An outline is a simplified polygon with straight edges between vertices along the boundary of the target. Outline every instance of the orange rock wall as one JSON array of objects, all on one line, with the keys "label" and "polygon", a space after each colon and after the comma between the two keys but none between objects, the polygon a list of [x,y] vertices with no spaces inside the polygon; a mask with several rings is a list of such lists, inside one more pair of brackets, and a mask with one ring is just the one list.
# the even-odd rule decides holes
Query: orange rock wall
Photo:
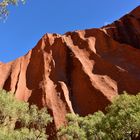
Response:
[{"label": "orange rock wall", "polygon": [[14,92],[17,99],[27,101],[31,104],[35,104],[40,107],[46,106],[53,117],[54,118],[53,129],[58,129],[65,121],[65,115],[70,112],[74,112],[84,116],[99,110],[103,110],[111,101],[114,96],[125,91],[129,93],[134,94],[140,91],[140,19],[140,9],[139,7],[133,11],[133,12],[110,25],[107,26],[100,29],[91,29],[80,31],[69,32],[63,35],[53,34],[48,34],[44,35],[37,45],[24,56],[19,58],[14,61],[5,64],[0,62],[0,88]]}]

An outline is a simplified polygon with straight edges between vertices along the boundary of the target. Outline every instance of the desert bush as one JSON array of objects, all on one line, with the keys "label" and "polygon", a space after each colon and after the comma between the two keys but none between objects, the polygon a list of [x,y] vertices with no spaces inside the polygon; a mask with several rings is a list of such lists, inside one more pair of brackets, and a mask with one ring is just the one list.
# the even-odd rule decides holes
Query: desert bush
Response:
[{"label": "desert bush", "polygon": [[103,112],[99,111],[93,114],[83,117],[80,116],[75,114],[68,114],[67,117],[68,122],[67,126],[63,126],[59,131],[58,134],[60,138],[65,137],[69,140],[130,140],[134,139],[138,137],[140,132],[140,94],[134,95],[128,95],[127,93],[123,93],[125,94],[119,95],[113,100],[112,104],[107,107],[106,109],[106,113],[104,114]]},{"label": "desert bush", "polygon": [[46,130],[47,125],[52,121],[52,119],[50,115],[48,113],[46,108],[38,109],[38,107],[34,105],[29,106],[29,104],[22,101],[19,101],[15,99],[12,93],[7,92],[3,90],[0,90],[0,140],[45,140],[47,139]]}]

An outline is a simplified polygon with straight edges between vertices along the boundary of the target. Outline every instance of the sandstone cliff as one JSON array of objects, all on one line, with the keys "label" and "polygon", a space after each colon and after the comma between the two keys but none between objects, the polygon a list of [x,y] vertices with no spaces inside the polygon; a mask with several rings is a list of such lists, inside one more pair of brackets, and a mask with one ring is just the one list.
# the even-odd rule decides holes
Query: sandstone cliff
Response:
[{"label": "sandstone cliff", "polygon": [[35,104],[41,107],[46,106],[54,119],[54,122],[51,127],[54,130],[59,128],[65,121],[65,115],[69,112],[74,112],[84,116],[99,110],[103,110],[110,103],[112,98],[119,93],[122,93],[124,90],[132,94],[134,94],[140,91],[140,16],[140,6],[129,14],[114,22],[114,23],[100,29],[90,29],[79,31],[69,32],[63,35],[55,34],[45,34],[35,47],[24,56],[16,60],[5,64],[0,62],[0,88],[2,88],[14,92],[17,99],[27,101],[31,104]]}]

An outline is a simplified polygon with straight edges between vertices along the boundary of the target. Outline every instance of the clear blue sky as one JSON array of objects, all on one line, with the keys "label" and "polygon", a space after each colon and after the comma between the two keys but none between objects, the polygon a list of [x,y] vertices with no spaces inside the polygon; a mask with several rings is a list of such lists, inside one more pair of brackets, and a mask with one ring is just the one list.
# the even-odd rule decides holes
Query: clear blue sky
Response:
[{"label": "clear blue sky", "polygon": [[30,49],[34,47],[40,38],[46,33],[53,33],[53,32],[62,34],[68,31],[75,30],[90,28],[103,26],[104,24],[112,22],[117,19],[129,12],[136,7],[140,5],[140,0],[27,0],[26,5],[20,5],[16,7],[10,7],[10,15],[5,23],[0,22],[0,61],[4,62],[8,62],[15,59],[20,56],[26,54]]}]

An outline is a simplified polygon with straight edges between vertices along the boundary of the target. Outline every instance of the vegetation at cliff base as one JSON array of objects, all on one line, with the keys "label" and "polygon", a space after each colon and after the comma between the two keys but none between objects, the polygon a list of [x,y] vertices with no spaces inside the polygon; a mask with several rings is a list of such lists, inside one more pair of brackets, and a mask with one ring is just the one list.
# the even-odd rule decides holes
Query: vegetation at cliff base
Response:
[{"label": "vegetation at cliff base", "polygon": [[40,111],[37,106],[33,105],[29,106],[29,104],[22,101],[19,101],[15,99],[12,93],[7,92],[3,90],[0,90],[0,140],[46,140],[48,136],[46,134],[46,128],[48,124],[52,121],[52,119],[48,113],[46,108],[42,108]]},{"label": "vegetation at cliff base", "polygon": [[67,126],[63,126],[58,133],[61,138],[65,137],[69,140],[130,140],[134,139],[138,137],[140,133],[140,94],[136,95],[129,95],[125,93],[115,98],[112,104],[106,108],[106,114],[100,111],[93,114],[94,115],[89,115],[85,117],[80,117],[79,115],[69,114],[67,116],[68,121],[68,125]]},{"label": "vegetation at cliff base", "polygon": [[[106,113],[99,111],[93,114],[87,115],[89,116],[82,117],[76,114],[68,114],[67,116],[68,124],[59,129],[58,135],[59,139],[66,138],[69,140],[132,140],[138,138],[140,135],[140,94],[134,95],[129,95],[125,93],[121,95],[118,95],[113,101],[111,105],[106,108]],[[48,113],[46,108],[38,109],[38,107],[34,105],[29,106],[29,104],[22,101],[18,101],[13,95],[13,94],[4,90],[0,90],[0,140],[47,140],[48,137],[46,133],[46,128],[49,123],[52,122],[52,118]]]}]

